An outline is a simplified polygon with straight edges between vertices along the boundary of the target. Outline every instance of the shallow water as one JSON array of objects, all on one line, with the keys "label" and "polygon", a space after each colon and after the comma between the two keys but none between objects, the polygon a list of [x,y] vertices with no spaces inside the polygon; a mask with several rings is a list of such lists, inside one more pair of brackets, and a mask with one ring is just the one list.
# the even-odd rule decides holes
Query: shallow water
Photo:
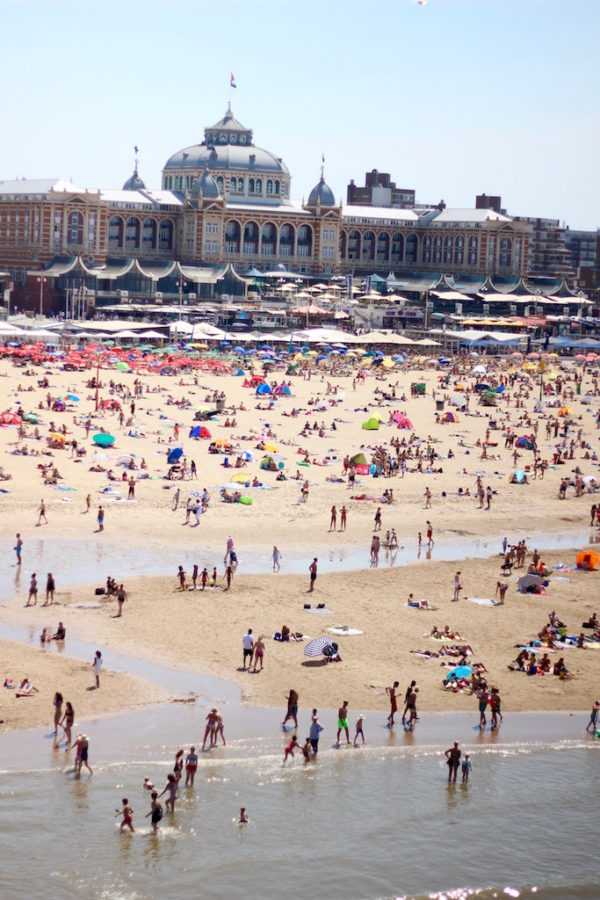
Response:
[{"label": "shallow water", "polygon": [[[0,571],[0,590],[4,596],[27,591],[31,572],[37,572],[40,589],[45,585],[45,572],[52,571],[59,591],[64,587],[87,583],[104,584],[109,573],[118,578],[122,577],[119,573],[126,572],[128,578],[140,575],[175,575],[180,563],[188,573],[196,562],[211,568],[215,564],[221,572],[223,565],[223,552],[204,548],[195,552],[161,545],[159,553],[155,547],[121,545],[102,540],[39,539],[28,540],[23,552],[23,566],[11,565]],[[419,553],[416,545],[399,548],[396,552],[380,550],[379,567],[384,568],[431,560],[448,561],[470,557],[483,558],[499,554],[503,537],[477,538],[470,537],[439,538],[430,551],[424,545]],[[522,539],[542,550],[579,547],[598,542],[600,536],[585,529],[555,533],[527,533],[516,530],[509,535],[512,542]],[[318,553],[320,572],[341,572],[370,567],[370,548],[333,549]],[[240,573],[270,573],[272,565],[270,553],[240,548],[238,552]],[[286,550],[281,565],[281,573],[306,574],[315,553]],[[13,540],[1,539],[0,544],[0,558],[14,559]]]},{"label": "shallow water", "polygon": [[[478,888],[483,898],[501,896],[505,887],[524,889],[520,896],[583,898],[600,896],[600,877],[596,864],[599,742],[584,735],[585,716],[509,716],[497,736],[472,729],[477,716],[427,716],[414,735],[384,730],[376,715],[366,717],[367,748],[334,748],[335,719],[326,712],[318,763],[304,767],[297,757],[289,768],[281,768],[283,741],[276,712],[245,709],[225,719],[228,747],[202,755],[194,792],[182,789],[174,817],[166,815],[155,838],[143,817],[150,805],[140,786],[146,775],[162,787],[176,748],[199,740],[206,707],[169,707],[86,724],[94,775],[76,780],[64,767],[64,750],[52,750],[52,741],[37,731],[26,733],[27,766],[23,766],[23,735],[0,736],[0,826],[4,838],[0,886],[4,898],[23,896],[110,898],[195,897],[298,897],[326,893],[355,898],[430,895],[465,897]],[[455,738],[472,754],[471,784],[448,787],[442,752]],[[114,811],[126,795],[134,808],[135,835],[118,833]],[[241,805],[246,805],[252,822],[241,829],[234,821]],[[301,709],[301,725],[305,728],[309,715]]]}]

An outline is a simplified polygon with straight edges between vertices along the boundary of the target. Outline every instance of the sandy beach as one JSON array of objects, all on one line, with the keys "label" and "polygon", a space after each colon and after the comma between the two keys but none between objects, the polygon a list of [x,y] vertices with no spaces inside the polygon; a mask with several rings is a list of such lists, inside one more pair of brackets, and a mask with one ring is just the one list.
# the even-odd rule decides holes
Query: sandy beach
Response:
[{"label": "sandy beach", "polygon": [[[8,547],[19,531],[23,544],[21,567],[9,550],[4,564],[15,576],[14,596],[3,601],[4,620],[40,630],[62,617],[70,634],[130,654],[231,679],[242,686],[244,699],[259,705],[281,706],[285,692],[295,686],[303,703],[331,707],[348,697],[353,708],[386,710],[385,686],[416,678],[421,688],[420,705],[424,710],[462,710],[475,707],[475,699],[442,691],[440,658],[426,660],[410,651],[440,649],[427,634],[435,624],[459,631],[502,694],[504,710],[587,709],[597,681],[600,652],[565,650],[565,663],[577,676],[567,681],[508,672],[517,642],[536,637],[553,608],[575,635],[594,610],[598,573],[563,572],[568,581],[551,580],[546,597],[516,594],[517,570],[510,578],[505,606],[490,608],[464,600],[494,596],[501,559],[470,559],[473,542],[489,536],[500,552],[503,535],[512,543],[531,534],[557,535],[564,549],[542,554],[547,566],[574,561],[581,542],[566,550],[567,534],[596,538],[597,529],[588,529],[594,494],[559,499],[559,483],[579,466],[583,477],[598,476],[596,455],[598,387],[591,369],[576,394],[575,367],[554,368],[572,412],[565,450],[573,439],[573,459],[554,467],[553,454],[563,435],[546,437],[546,422],[556,422],[557,407],[533,415],[540,375],[512,368],[510,360],[490,367],[489,378],[519,373],[495,408],[482,407],[472,392],[465,412],[450,404],[459,382],[469,391],[478,378],[470,375],[471,359],[442,385],[444,374],[427,366],[378,374],[368,370],[363,383],[354,379],[359,367],[335,373],[290,376],[291,396],[277,400],[272,409],[237,377],[201,373],[181,379],[143,376],[144,394],[134,399],[122,395],[133,388],[133,375],[102,369],[100,399],[118,398],[124,409],[123,428],[116,413],[95,411],[95,391],[86,384],[93,374],[47,369],[48,387],[39,387],[43,369],[28,375],[5,360],[0,363],[0,408],[39,415],[39,424],[28,424],[20,439],[16,426],[0,428],[0,464],[11,479],[2,483],[0,535]],[[319,574],[316,593],[308,597],[308,576],[286,574],[286,554],[302,550],[308,557],[369,551],[377,508],[382,508],[381,540],[393,528],[400,546],[416,554],[419,531],[424,542],[420,560],[408,566]],[[201,569],[219,554],[219,590],[180,593],[175,575],[147,579],[119,564],[119,546],[148,559],[179,553],[190,578],[192,559]],[[69,588],[57,583],[56,608],[42,608],[47,572],[38,572],[39,606],[25,608],[31,574],[27,542],[64,539],[73,573]],[[97,584],[77,587],[77,541],[115,544],[109,573],[129,592],[123,619],[113,620],[115,603],[95,596]],[[359,474],[352,488],[344,476],[343,457],[388,447],[394,437],[411,449],[404,477],[380,478]],[[364,634],[339,637],[342,664],[328,665],[304,660],[302,643],[280,644],[271,638],[284,625],[315,638],[335,626],[351,626]],[[242,450],[253,454],[244,469],[223,469],[224,455],[208,453],[209,441],[189,439],[196,408],[214,405],[213,391],[226,393],[226,411],[207,424],[212,438],[232,441],[231,464]],[[550,462],[544,476],[521,485],[508,482],[512,471],[532,465],[532,452],[505,447],[505,431],[529,435],[538,420],[540,457]],[[248,627],[266,639],[265,670],[257,675],[240,672],[242,637]],[[177,445],[197,466],[198,480],[168,481],[167,452]],[[261,484],[240,489],[253,505],[220,503],[219,491],[238,472]],[[435,549],[426,557],[426,521],[431,520],[436,542],[454,541],[457,561],[437,562]],[[230,592],[223,591],[223,555],[230,534],[241,562]],[[185,525],[185,503],[191,492],[205,489],[211,494],[207,512]],[[244,553],[261,553],[266,560],[263,575],[244,573]],[[288,479],[260,468],[264,444],[277,449],[269,451]],[[479,508],[475,490],[477,476],[492,490],[491,509]],[[66,448],[47,449],[47,434],[65,425]],[[113,449],[95,449],[92,437],[102,429],[116,437]],[[427,599],[438,610],[425,612],[406,607],[408,594]],[[434,394],[458,420],[447,425],[437,421]],[[57,484],[45,486],[39,465],[51,463],[59,470]],[[397,410],[409,417],[415,430],[401,430],[388,421]],[[273,576],[268,559],[275,544],[282,553],[281,572]],[[464,599],[452,603],[453,579],[460,568]],[[302,606],[324,602],[333,615],[310,614]],[[47,396],[66,398],[66,411],[47,409]],[[128,501],[123,474],[135,477],[135,500]],[[378,431],[363,430],[361,424],[375,414],[382,420]],[[426,383],[426,397],[409,397],[413,381]],[[97,532],[98,505],[105,509],[104,533]],[[429,446],[436,454],[432,463],[415,455]],[[347,530],[338,531],[341,506],[347,507]],[[51,657],[28,650],[39,659],[39,678]],[[328,531],[332,504],[337,508],[337,530]],[[85,454],[77,458],[67,443],[75,439]],[[380,502],[386,489],[393,489],[393,504]],[[42,498],[48,520],[37,525]],[[308,480],[308,500],[302,503],[300,487]],[[48,670],[49,690],[55,690],[56,673]],[[431,508],[425,508],[425,489],[431,490]],[[173,509],[176,488],[180,488],[179,509]],[[135,469],[121,465],[133,455]],[[76,608],[83,601],[100,607]],[[299,434],[308,421],[311,434]]]}]

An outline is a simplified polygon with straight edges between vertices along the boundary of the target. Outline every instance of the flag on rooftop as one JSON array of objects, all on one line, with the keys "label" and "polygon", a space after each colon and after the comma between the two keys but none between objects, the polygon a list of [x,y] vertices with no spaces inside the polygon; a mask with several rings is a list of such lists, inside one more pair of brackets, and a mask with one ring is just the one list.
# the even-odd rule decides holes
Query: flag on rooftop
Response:
[{"label": "flag on rooftop", "polygon": [[233,88],[237,88],[237,84],[236,84],[234,75],[235,74],[231,73],[230,78],[230,86]]}]

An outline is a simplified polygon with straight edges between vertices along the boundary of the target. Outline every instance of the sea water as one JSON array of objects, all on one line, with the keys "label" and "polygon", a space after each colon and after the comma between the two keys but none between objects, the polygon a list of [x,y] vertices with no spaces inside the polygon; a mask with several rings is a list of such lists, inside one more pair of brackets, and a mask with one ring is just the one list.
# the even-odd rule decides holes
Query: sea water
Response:
[{"label": "sea water", "polygon": [[[301,754],[282,767],[284,737],[277,712],[227,704],[222,708],[228,745],[201,754],[194,790],[181,788],[174,816],[166,813],[155,836],[144,816],[151,804],[141,785],[147,775],[162,791],[177,747],[201,746],[207,705],[173,705],[85,723],[94,775],[76,778],[62,746],[55,750],[50,731],[0,735],[1,898],[155,898],[299,897],[333,895],[350,898],[382,898],[391,896],[589,898],[600,897],[600,875],[597,864],[600,742],[585,733],[586,716],[508,715],[498,733],[476,729],[477,714],[425,716],[412,733],[384,728],[385,714],[368,714],[365,723],[366,747],[336,746],[335,714],[325,712],[318,760],[304,767]],[[456,739],[471,756],[473,767],[469,785],[448,785],[443,751]],[[115,812],[124,796],[133,805],[135,834],[119,833]],[[300,710],[299,740],[306,736],[310,710]],[[251,823],[240,827],[236,822],[241,805],[247,808]]]}]

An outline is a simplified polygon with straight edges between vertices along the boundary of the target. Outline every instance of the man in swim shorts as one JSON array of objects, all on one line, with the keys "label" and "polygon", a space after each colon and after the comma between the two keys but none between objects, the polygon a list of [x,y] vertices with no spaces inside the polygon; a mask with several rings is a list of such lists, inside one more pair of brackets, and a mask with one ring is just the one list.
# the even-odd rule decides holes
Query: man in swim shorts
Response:
[{"label": "man in swim shorts", "polygon": [[317,577],[317,569],[318,559],[315,557],[313,561],[309,567],[310,577],[310,583],[309,592],[313,592],[315,584]]},{"label": "man in swim shorts", "polygon": [[249,627],[247,634],[243,638],[243,669],[246,670],[246,662],[248,662],[248,668],[250,668],[254,650],[254,643],[252,629]]},{"label": "man in swim shorts", "polygon": [[346,732],[347,744],[350,744],[348,720],[347,716],[348,714],[348,701],[344,700],[342,705],[338,711],[338,716],[337,743],[339,746],[341,733],[343,729]]}]

